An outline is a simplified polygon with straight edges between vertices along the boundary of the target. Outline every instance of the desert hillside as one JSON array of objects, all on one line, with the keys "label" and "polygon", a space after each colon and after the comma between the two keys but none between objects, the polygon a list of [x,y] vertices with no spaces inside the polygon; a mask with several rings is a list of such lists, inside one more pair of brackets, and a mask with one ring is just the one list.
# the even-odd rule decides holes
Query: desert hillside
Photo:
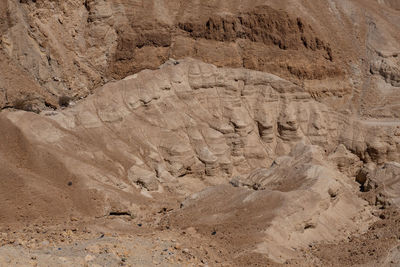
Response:
[{"label": "desert hillside", "polygon": [[368,266],[399,266],[400,258],[400,6],[396,0],[247,0],[243,1],[85,0],[0,0],[0,266]]}]

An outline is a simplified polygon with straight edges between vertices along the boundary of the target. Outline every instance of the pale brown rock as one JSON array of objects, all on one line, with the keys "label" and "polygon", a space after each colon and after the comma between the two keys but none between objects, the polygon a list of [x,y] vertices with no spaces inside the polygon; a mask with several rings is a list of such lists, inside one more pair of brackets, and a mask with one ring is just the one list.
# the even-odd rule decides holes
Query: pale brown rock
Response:
[{"label": "pale brown rock", "polygon": [[[380,1],[368,0],[368,2],[356,0],[349,2],[319,0],[312,3],[305,1],[249,1],[220,3],[214,0],[204,3],[193,1],[183,3],[177,0],[159,3],[154,1],[85,1],[81,0],[65,1],[5,1],[1,4],[0,43],[2,61],[11,60],[11,65],[26,72],[20,82],[26,80],[32,82],[27,86],[0,85],[0,98],[5,91],[11,96],[19,92],[23,94],[41,89],[36,97],[43,103],[38,108],[43,109],[46,101],[52,106],[57,107],[57,97],[65,95],[77,98],[84,97],[100,86],[113,79],[121,79],[144,69],[155,69],[170,58],[181,59],[189,56],[219,66],[248,68],[272,73],[303,85],[313,97],[334,107],[372,117],[398,117],[399,108],[395,99],[398,99],[398,71],[399,67],[398,4],[391,0]],[[1,107],[13,106],[13,100],[4,97],[0,101]],[[1,75],[7,77],[9,70]],[[385,88],[384,92],[376,87]]]},{"label": "pale brown rock", "polygon": [[121,0],[17,1],[5,0],[0,3],[0,236],[0,265],[11,266],[155,266],[273,266],[285,263],[291,266],[394,266],[398,260],[400,126],[399,61],[399,5],[393,0],[239,1],[163,1]]}]

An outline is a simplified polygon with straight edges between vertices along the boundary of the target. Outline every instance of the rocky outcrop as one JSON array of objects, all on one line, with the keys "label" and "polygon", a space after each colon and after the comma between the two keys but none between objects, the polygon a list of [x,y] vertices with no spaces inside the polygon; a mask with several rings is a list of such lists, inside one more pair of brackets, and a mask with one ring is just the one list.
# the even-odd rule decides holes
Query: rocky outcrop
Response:
[{"label": "rocky outcrop", "polygon": [[350,177],[355,177],[359,174],[360,170],[363,166],[363,162],[356,155],[352,153],[342,144],[340,144],[333,153],[328,156],[328,160],[336,165],[339,170],[340,171],[346,175]]},{"label": "rocky outcrop", "polygon": [[[6,221],[18,220],[22,214],[28,214],[31,222],[43,218],[62,219],[76,215],[102,217],[112,214],[132,214],[125,211],[138,210],[157,201],[191,195],[178,209],[159,221],[159,226],[179,230],[194,226],[214,232],[222,224],[227,239],[233,230],[237,236],[247,236],[249,240],[235,245],[236,249],[264,255],[278,263],[301,256],[296,249],[306,248],[314,242],[339,240],[351,234],[361,234],[374,220],[366,203],[354,192],[373,190],[385,188],[377,203],[389,203],[386,199],[397,201],[397,172],[371,171],[388,161],[398,161],[400,150],[398,124],[371,120],[365,121],[346,116],[313,99],[304,88],[271,74],[244,69],[221,68],[193,59],[169,60],[156,71],[146,70],[116,82],[110,82],[85,99],[61,111],[44,111],[39,114],[22,111],[3,111],[0,115],[0,133],[6,141],[0,144],[1,172],[5,186],[0,187],[0,193],[8,199],[7,205],[0,205],[0,214],[8,214]],[[26,204],[16,211],[9,210],[19,202],[14,196],[20,196]],[[197,194],[190,194],[207,186],[221,183]],[[384,187],[380,187],[376,177],[383,177]],[[13,184],[19,185],[11,190]]]},{"label": "rocky outcrop", "polygon": [[[315,98],[345,110],[352,96],[358,97],[358,91],[363,90],[362,83],[371,74],[353,71],[362,67],[359,63],[364,49],[354,48],[364,46],[363,26],[357,27],[353,25],[364,25],[363,16],[360,12],[366,5],[351,4],[359,21],[355,24],[345,17],[330,16],[332,9],[327,1],[319,0],[314,4],[315,8],[309,8],[307,1],[301,1],[295,5],[289,5],[283,1],[246,1],[238,5],[211,0],[207,5],[194,1],[183,3],[174,0],[162,5],[153,1],[86,1],[81,0],[65,1],[7,1],[2,2],[0,9],[2,13],[0,24],[1,53],[23,71],[31,86],[14,87],[7,84],[0,84],[1,107],[14,107],[14,99],[6,99],[4,91],[9,97],[17,92],[26,97],[32,88],[39,87],[43,90],[33,97],[39,100],[41,105],[34,103],[35,109],[53,109],[57,107],[57,98],[65,95],[77,99],[88,96],[97,88],[113,79],[120,79],[145,69],[155,69],[170,58],[192,57],[223,67],[242,67],[271,73],[305,86],[306,90]],[[335,8],[345,11],[349,8],[337,2]],[[379,18],[370,18],[379,25],[387,23]],[[354,39],[354,31],[360,34],[359,40]],[[370,99],[370,94],[361,94],[362,98]],[[372,93],[379,93],[371,86]],[[369,7],[375,12],[381,9]],[[343,98],[332,100],[332,96]],[[327,12],[320,16],[320,11]]]},{"label": "rocky outcrop", "polygon": [[[376,61],[372,63],[371,68],[371,73],[380,75],[385,81],[395,87],[400,87],[400,60],[398,65],[396,65],[396,61],[388,59],[382,59]],[[396,57],[397,59],[397,54]]]},{"label": "rocky outcrop", "polygon": [[154,172],[139,167],[137,166],[132,166],[128,171],[128,179],[140,186],[145,188],[150,191],[156,191],[158,188],[158,184],[156,176]]},{"label": "rocky outcrop", "polygon": [[[186,240],[186,246],[174,241],[173,248],[180,265],[222,265],[233,266],[272,265],[277,262],[298,266],[323,265],[338,263],[378,265],[397,256],[394,246],[398,239],[399,172],[400,144],[399,43],[400,19],[397,1],[387,0],[313,0],[244,0],[240,1],[120,0],[19,1],[3,0],[0,4],[0,237],[7,264],[93,263],[106,264],[105,255],[115,256],[108,264],[155,265],[147,261],[155,258],[147,252],[146,264],[134,253],[128,257],[125,248],[109,247],[89,249],[75,242],[93,226],[92,243],[99,244],[111,237],[123,244],[128,238],[119,239],[117,232],[142,237],[152,242],[141,246],[148,248],[165,238]],[[33,253],[40,237],[70,243],[70,247],[57,244],[58,252]],[[172,251],[160,248],[158,253],[171,255]],[[48,231],[54,227],[64,229],[57,234]],[[83,259],[82,248],[91,253]],[[27,241],[19,240],[20,233]],[[23,254],[27,261],[18,259]]]},{"label": "rocky outcrop", "polygon": [[292,18],[285,12],[276,10],[270,7],[265,6],[252,13],[245,13],[235,17],[228,16],[224,17],[217,17],[209,18],[204,24],[193,24],[192,22],[182,23],[177,26],[188,33],[192,37],[197,38],[201,38],[223,42],[233,42],[239,39],[247,39],[253,42],[257,42],[269,45],[277,46],[281,49],[285,50],[290,49],[300,49],[303,47],[314,51],[319,50],[324,50],[326,54],[325,57],[332,62],[332,50],[328,44],[326,44],[316,36],[311,27],[299,18]]},{"label": "rocky outcrop", "polygon": [[[63,171],[67,177],[79,177],[89,188],[101,185],[133,193],[138,185],[150,191],[156,191],[165,184],[185,176],[202,178],[212,183],[214,179],[222,177],[227,181],[233,177],[244,177],[256,169],[268,166],[273,162],[286,161],[277,157],[287,155],[298,142],[318,146],[327,154],[332,153],[329,158],[345,175],[354,176],[361,167],[359,158],[366,163],[377,164],[399,158],[399,136],[395,135],[398,125],[381,125],[370,121],[366,122],[351,119],[314,100],[303,88],[273,75],[244,69],[220,68],[191,59],[179,61],[170,60],[156,71],[144,71],[117,82],[111,82],[83,101],[61,112],[43,112],[39,115],[22,112],[5,112],[0,115],[22,134],[15,141],[5,144],[4,151],[12,150],[13,142],[26,144],[27,149],[36,149],[52,155],[67,171]],[[252,179],[251,187],[265,188],[261,178]],[[285,173],[279,173],[280,177],[286,177]],[[292,172],[285,169],[288,175]],[[267,175],[261,172],[261,177]]]},{"label": "rocky outcrop", "polygon": [[[237,234],[245,236],[256,236],[259,243],[255,246],[245,239],[235,244],[242,251],[255,251],[266,255],[275,262],[284,263],[286,259],[301,257],[298,251],[320,241],[340,239],[346,236],[348,232],[361,233],[367,230],[366,225],[374,220],[366,207],[366,202],[354,196],[353,190],[357,190],[357,184],[325,162],[324,151],[319,147],[298,143],[287,156],[278,158],[268,169],[256,169],[238,183],[250,189],[240,187],[218,186],[195,194],[185,200],[182,205],[182,209],[169,216],[169,225],[177,225],[184,230],[190,224],[197,228],[205,228],[216,229],[221,235],[233,231]],[[200,212],[210,206],[214,208],[205,212]],[[230,242],[230,237],[228,233],[226,239]]]},{"label": "rocky outcrop", "polygon": [[400,164],[397,162],[388,162],[383,165],[377,167],[373,165],[368,165],[361,169],[361,170],[357,176],[357,181],[360,185],[361,191],[366,192],[372,192],[373,194],[368,195],[370,203],[384,209],[392,205],[399,207],[400,201],[400,197],[398,192],[400,173]]}]

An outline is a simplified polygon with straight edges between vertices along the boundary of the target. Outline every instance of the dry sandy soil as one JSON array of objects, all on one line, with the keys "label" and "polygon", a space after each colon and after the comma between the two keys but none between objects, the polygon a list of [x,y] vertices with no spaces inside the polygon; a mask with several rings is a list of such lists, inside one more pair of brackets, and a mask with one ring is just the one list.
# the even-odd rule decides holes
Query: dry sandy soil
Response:
[{"label": "dry sandy soil", "polygon": [[400,6],[396,0],[284,0],[208,1],[86,0],[51,1],[37,0],[0,0],[0,266],[400,266]]}]

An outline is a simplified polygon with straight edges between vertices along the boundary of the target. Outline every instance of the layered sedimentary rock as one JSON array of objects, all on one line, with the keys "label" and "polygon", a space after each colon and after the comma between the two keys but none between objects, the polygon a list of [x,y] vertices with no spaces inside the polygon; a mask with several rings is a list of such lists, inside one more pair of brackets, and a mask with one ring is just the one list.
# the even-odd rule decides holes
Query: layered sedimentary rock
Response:
[{"label": "layered sedimentary rock", "polygon": [[[399,149],[397,132],[399,124],[394,123],[385,125],[379,122],[357,120],[349,118],[312,99],[304,89],[292,83],[273,75],[242,69],[219,69],[214,66],[193,60],[184,61],[170,61],[157,72],[145,71],[118,82],[109,83],[88,99],[63,112],[47,112],[48,117],[39,117],[47,127],[31,127],[39,140],[41,135],[50,136],[55,142],[62,141],[64,135],[69,135],[71,131],[82,137],[84,132],[89,131],[95,140],[105,140],[105,136],[110,135],[110,142],[103,143],[117,156],[124,158],[124,169],[130,169],[134,165],[141,169],[161,173],[165,170],[171,175],[175,177],[191,174],[212,176],[221,175],[231,176],[246,173],[257,167],[270,164],[277,155],[286,155],[293,145],[302,139],[307,143],[321,146],[329,153],[334,152],[340,142],[361,159],[366,162],[380,163],[398,158]],[[19,128],[18,117],[26,117],[26,113],[8,113]],[[57,128],[57,134],[50,134],[48,128],[52,129],[54,124],[63,128]],[[97,133],[98,129],[104,129],[105,135]]]},{"label": "layered sedimentary rock", "polygon": [[[243,69],[221,68],[192,59],[171,60],[155,71],[144,71],[117,82],[109,83],[84,100],[63,111],[45,111],[40,114],[21,111],[1,113],[2,135],[8,140],[1,144],[3,183],[11,183],[16,178],[23,185],[17,190],[20,196],[44,200],[32,202],[29,210],[20,210],[35,219],[34,209],[41,209],[42,216],[50,215],[54,218],[85,213],[104,216],[114,209],[135,210],[152,194],[163,194],[166,188],[171,192],[188,182],[183,177],[191,177],[209,184],[224,183],[228,185],[212,189],[198,205],[204,205],[219,195],[230,194],[233,202],[232,212],[238,208],[256,205],[253,216],[267,216],[257,230],[265,232],[266,237],[259,240],[259,247],[255,250],[277,261],[298,255],[290,246],[303,247],[312,242],[341,238],[365,228],[372,220],[366,208],[367,203],[357,197],[358,185],[355,181],[365,163],[375,166],[383,162],[399,160],[399,124],[358,120],[337,112],[315,100],[301,87],[271,74]],[[2,207],[3,213],[9,212],[8,221],[20,215],[10,211],[8,205]],[[268,211],[260,204],[272,200],[271,209],[277,212]],[[212,221],[210,214],[199,213],[195,215],[188,209],[188,216],[204,216]],[[270,244],[281,242],[281,246],[271,251]],[[61,206],[66,212],[57,213],[54,209]],[[7,196],[8,187],[2,187],[2,195]],[[282,219],[288,217],[295,223],[285,223]],[[234,189],[228,184],[229,180],[240,189]],[[337,224],[328,224],[336,215]],[[215,208],[225,207],[223,200]],[[68,182],[73,190],[65,190]],[[284,225],[284,233],[277,230]],[[299,206],[293,204],[302,198]],[[243,249],[252,249],[244,244]]]},{"label": "layered sedimentary rock", "polygon": [[[110,227],[146,227],[149,232],[164,231],[180,236],[190,233],[198,244],[217,244],[215,248],[198,254],[207,258],[211,250],[221,255],[228,251],[228,265],[244,266],[269,262],[315,264],[314,244],[328,242],[343,244],[361,236],[368,239],[366,247],[379,246],[379,239],[385,240],[375,227],[387,223],[386,232],[397,226],[395,215],[399,202],[400,116],[399,5],[392,0],[240,1],[161,1],[123,0],[17,1],[5,0],[0,3],[0,200],[0,226],[10,231],[10,226],[32,223],[57,225],[71,221],[93,219],[98,228],[99,221],[110,217]],[[393,240],[380,247],[381,254],[392,251],[387,259],[397,260]],[[362,263],[351,250],[349,263]],[[365,262],[376,252],[366,251]],[[383,262],[383,257],[373,263]]]},{"label": "layered sedimentary rock", "polygon": [[[330,166],[325,160],[323,151],[321,147],[298,143],[287,156],[277,158],[269,168],[256,169],[233,187],[223,185],[207,189],[191,196],[183,202],[183,208],[168,218],[166,225],[177,225],[183,229],[190,226],[202,228],[217,229],[219,234],[225,236],[227,242],[234,242],[234,246],[240,251],[256,251],[265,255],[274,261],[282,263],[291,258],[299,257],[300,250],[314,243],[328,240],[332,242],[343,238],[351,233],[361,233],[367,230],[367,225],[375,220],[370,214],[369,208],[365,201],[354,197],[354,189],[358,187],[353,181]],[[234,239],[233,235],[247,235],[247,239]],[[260,242],[254,246],[254,240]],[[206,214],[207,207],[212,207]],[[246,190],[243,186],[251,188]]]},{"label": "layered sedimentary rock", "polygon": [[[272,73],[301,85],[315,98],[335,108],[370,117],[398,117],[398,71],[399,67],[398,8],[392,1],[353,1],[349,2],[317,0],[312,3],[305,1],[253,1],[221,3],[217,1],[200,2],[192,1],[101,1],[9,1],[2,1],[0,9],[1,61],[10,61],[16,68],[26,72],[20,75],[23,86],[12,86],[0,80],[1,107],[14,107],[36,111],[58,107],[57,98],[64,95],[78,99],[87,96],[95,89],[113,79],[120,79],[144,69],[155,69],[170,58],[192,57],[218,66],[241,67]],[[4,77],[15,71],[5,65]]]}]

